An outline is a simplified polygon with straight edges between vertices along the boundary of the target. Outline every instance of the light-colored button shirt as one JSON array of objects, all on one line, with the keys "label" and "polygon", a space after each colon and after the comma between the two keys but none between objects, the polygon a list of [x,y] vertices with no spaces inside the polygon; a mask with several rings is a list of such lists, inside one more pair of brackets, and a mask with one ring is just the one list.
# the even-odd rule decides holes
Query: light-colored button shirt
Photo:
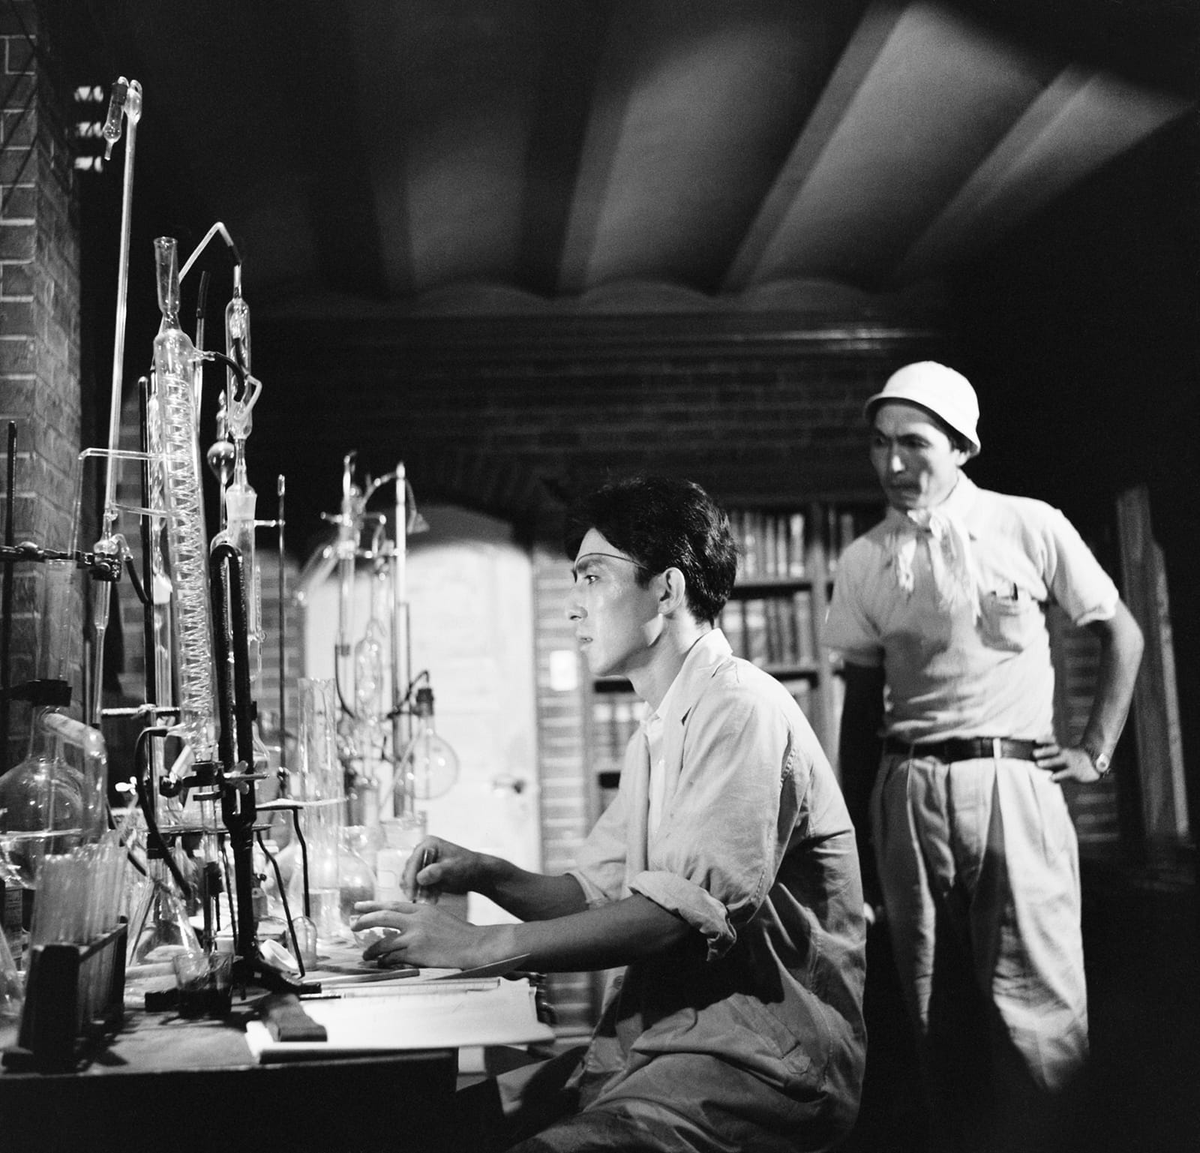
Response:
[{"label": "light-colored button shirt", "polygon": [[[678,1055],[708,1054],[727,1072],[700,1083],[686,1072],[673,1084],[671,1108],[689,1113],[714,1100],[747,1115],[788,1117],[797,1100],[813,1102],[828,1096],[831,1110],[853,1118],[861,1082],[865,1044],[861,1010],[866,941],[854,831],[836,779],[814,733],[790,694],[773,678],[733,655],[723,634],[714,629],[694,645],[662,706],[662,803],[657,829],[650,830],[650,766],[642,734],[630,742],[617,795],[579,851],[575,876],[593,907],[639,893],[682,918],[697,931],[677,948],[629,965],[611,993],[585,1062],[586,1080],[613,1094],[633,1066]],[[762,1099],[747,1101],[746,1072]]]},{"label": "light-colored button shirt", "polygon": [[678,682],[677,676],[664,696],[657,709],[647,716],[644,723],[644,735],[647,743],[650,772],[648,826],[649,833],[653,836],[661,822],[666,789],[666,773],[663,757],[663,718],[668,708],[674,687]]},{"label": "light-colored button shirt", "polygon": [[1044,611],[1053,599],[1077,625],[1113,617],[1119,599],[1116,587],[1063,513],[1043,502],[980,489],[963,474],[943,507],[967,531],[978,594],[978,615],[970,602],[949,609],[938,599],[927,546],[913,551],[912,591],[904,591],[897,577],[895,533],[912,531],[893,510],[886,519],[854,542],[840,558],[824,636],[825,643],[852,664],[884,668],[888,688],[885,733],[905,740],[922,741],[964,736],[996,736],[1037,740],[1052,738],[1054,676]]}]

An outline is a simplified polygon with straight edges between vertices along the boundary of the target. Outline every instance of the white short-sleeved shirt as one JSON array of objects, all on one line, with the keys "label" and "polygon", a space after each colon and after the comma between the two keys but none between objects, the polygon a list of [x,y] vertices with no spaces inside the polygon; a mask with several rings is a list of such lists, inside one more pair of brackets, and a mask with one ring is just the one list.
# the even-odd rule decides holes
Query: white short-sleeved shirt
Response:
[{"label": "white short-sleeved shirt", "polygon": [[841,556],[825,632],[825,644],[852,664],[884,668],[887,686],[886,734],[913,742],[975,736],[1044,740],[1052,738],[1054,674],[1044,613],[1051,602],[1057,602],[1076,624],[1113,618],[1119,598],[1116,587],[1064,514],[1044,502],[983,490],[962,474],[943,508],[966,528],[978,581],[980,613],[969,603],[950,610],[938,602],[926,548],[916,549],[913,591],[901,591],[887,542],[896,525],[895,512],[853,543]]}]

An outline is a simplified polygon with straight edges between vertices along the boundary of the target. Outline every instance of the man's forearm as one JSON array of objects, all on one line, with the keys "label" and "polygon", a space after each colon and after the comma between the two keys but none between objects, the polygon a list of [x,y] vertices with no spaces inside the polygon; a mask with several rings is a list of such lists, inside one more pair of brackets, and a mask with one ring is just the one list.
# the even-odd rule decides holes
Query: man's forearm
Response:
[{"label": "man's forearm", "polygon": [[480,873],[475,888],[506,911],[524,921],[537,921],[564,916],[582,911],[587,907],[582,889],[573,877],[566,875],[554,876],[526,871],[506,860],[492,856],[482,856]]},{"label": "man's forearm", "polygon": [[1111,620],[1097,623],[1091,626],[1100,638],[1101,648],[1096,691],[1091,711],[1080,742],[1082,746],[1094,752],[1112,753],[1125,723],[1132,698],[1144,645],[1141,630],[1124,604],[1119,602],[1117,612]]},{"label": "man's forearm", "polygon": [[881,740],[879,733],[884,711],[883,700],[884,675],[881,669],[847,665],[844,672],[846,690],[839,732],[839,767],[842,790],[861,843],[866,844],[869,801],[881,751]]},{"label": "man's forearm", "polygon": [[625,964],[663,951],[689,935],[695,936],[698,948],[702,946],[700,936],[685,921],[643,896],[635,894],[620,901],[551,919],[488,927],[484,957],[486,961],[528,954],[527,967],[548,972],[598,970]]}]

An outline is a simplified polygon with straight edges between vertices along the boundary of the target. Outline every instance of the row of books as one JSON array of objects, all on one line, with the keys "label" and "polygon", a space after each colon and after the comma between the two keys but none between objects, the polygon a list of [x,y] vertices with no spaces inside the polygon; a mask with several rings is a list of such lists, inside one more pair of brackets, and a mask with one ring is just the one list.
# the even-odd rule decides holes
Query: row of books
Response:
[{"label": "row of books", "polygon": [[804,579],[812,576],[811,547],[819,545],[824,555],[827,573],[835,571],[838,557],[862,530],[853,509],[830,506],[824,509],[823,524],[813,524],[803,511],[775,512],[760,510],[733,510],[729,513],[731,528],[740,552],[739,580]]},{"label": "row of books", "polygon": [[814,666],[818,661],[813,616],[813,599],[811,590],[801,588],[789,596],[757,597],[730,600],[723,608],[718,623],[736,654],[764,667],[805,668]]},{"label": "row of books", "polygon": [[808,561],[806,545],[806,518],[804,512],[775,513],[756,510],[730,510],[730,526],[740,552],[739,579],[804,579],[808,574]]}]

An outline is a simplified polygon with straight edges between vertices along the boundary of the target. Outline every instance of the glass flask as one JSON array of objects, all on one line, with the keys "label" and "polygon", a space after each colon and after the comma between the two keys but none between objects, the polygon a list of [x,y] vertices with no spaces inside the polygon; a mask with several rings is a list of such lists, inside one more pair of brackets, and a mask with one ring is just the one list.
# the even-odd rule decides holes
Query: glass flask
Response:
[{"label": "glass flask", "polygon": [[[391,581],[386,564],[378,564],[371,576],[370,615],[364,634],[355,647],[355,715],[359,723],[375,730],[380,729],[387,711],[385,707],[385,679],[389,661],[389,623],[391,607]],[[382,741],[381,735],[373,750],[377,759]]]},{"label": "glass flask", "polygon": [[[332,828],[327,826],[319,829],[313,842],[309,846],[309,913],[319,941],[348,941],[354,938],[350,925],[356,914],[354,908],[356,902],[373,899],[375,892],[375,872],[354,847],[354,834],[346,828]],[[296,868],[288,888],[288,904],[294,917],[304,911],[303,872]]]},{"label": "glass flask", "polygon": [[128,956],[129,965],[137,965],[168,961],[177,954],[201,952],[201,945],[195,930],[190,921],[184,900],[164,859],[155,853],[149,856],[147,864],[151,884],[132,927]]},{"label": "glass flask", "polygon": [[342,828],[338,863],[339,871],[338,880],[341,916],[348,926],[356,915],[354,905],[359,901],[371,900],[374,896],[376,879],[374,870],[356,847],[360,837],[365,831],[360,826]]},{"label": "glass flask", "polygon": [[[54,708],[39,707],[32,718],[28,757],[0,777],[0,837],[5,843],[9,859],[26,887],[36,888],[38,867],[47,855],[66,853],[80,842],[85,826],[85,776],[63,756],[64,725],[84,729]],[[71,599],[74,565],[72,561],[60,560],[45,562],[38,679],[53,681],[67,680],[75,615]],[[96,790],[95,781],[88,791],[94,807]]]},{"label": "glass flask", "polygon": [[429,800],[445,795],[456,783],[459,776],[459,759],[453,748],[437,733],[434,718],[433,692],[431,688],[423,687],[417,690],[415,710],[418,720],[410,759],[411,789],[413,797],[418,800]]},{"label": "glass flask", "polygon": [[351,822],[365,826],[376,826],[379,815],[379,765],[385,756],[387,735],[386,677],[389,666],[391,591],[390,575],[386,564],[378,563],[372,573],[370,588],[370,615],[364,634],[354,647],[354,706],[349,743],[353,749],[352,771],[349,775],[348,786]]},{"label": "glass flask", "polygon": [[33,891],[14,864],[9,860],[5,844],[0,840],[0,936],[4,937],[11,956],[18,966],[22,965],[27,939],[27,927],[31,923]]},{"label": "glass flask", "polygon": [[4,933],[0,932],[0,1025],[14,1024],[20,1020],[24,1002],[24,983]]}]

